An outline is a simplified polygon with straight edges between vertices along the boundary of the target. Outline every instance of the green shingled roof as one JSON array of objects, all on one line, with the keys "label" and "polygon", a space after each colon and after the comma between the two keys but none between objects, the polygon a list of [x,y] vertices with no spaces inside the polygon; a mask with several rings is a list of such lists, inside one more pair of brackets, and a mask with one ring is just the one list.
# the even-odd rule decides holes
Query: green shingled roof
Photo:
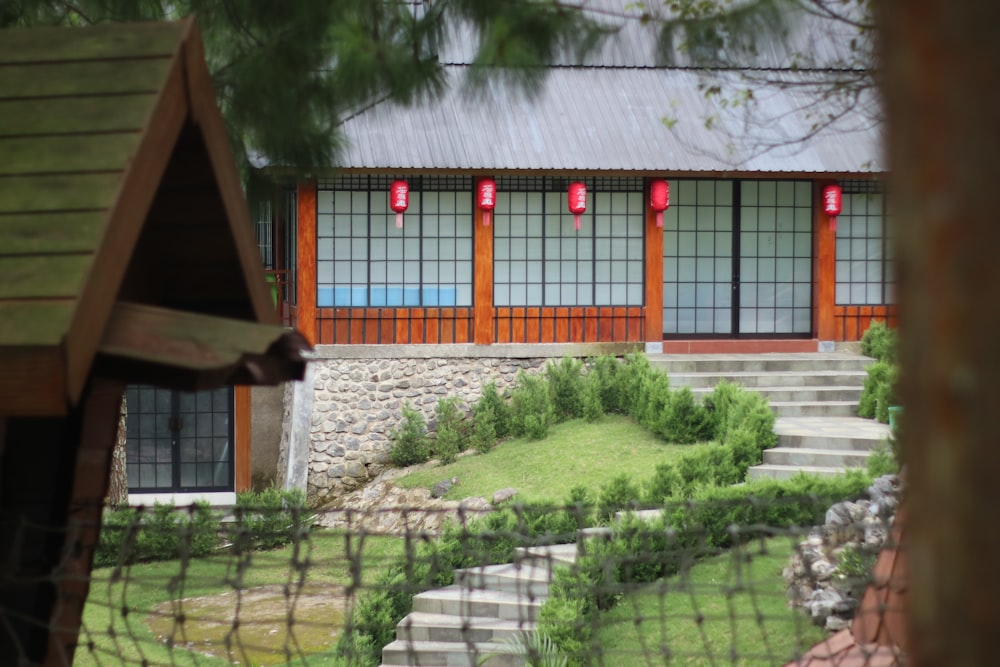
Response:
[{"label": "green shingled roof", "polygon": [[[210,316],[220,314],[251,322],[278,323],[266,289],[238,179],[204,63],[201,41],[193,21],[174,23],[117,24],[83,28],[14,29],[0,32],[0,414],[51,414],[74,402],[86,381],[109,320],[121,295],[151,306],[166,306]],[[183,265],[185,278],[205,273],[203,294],[194,294],[189,302],[161,285]],[[188,260],[184,249],[203,247],[207,238],[224,240],[214,257]]]}]

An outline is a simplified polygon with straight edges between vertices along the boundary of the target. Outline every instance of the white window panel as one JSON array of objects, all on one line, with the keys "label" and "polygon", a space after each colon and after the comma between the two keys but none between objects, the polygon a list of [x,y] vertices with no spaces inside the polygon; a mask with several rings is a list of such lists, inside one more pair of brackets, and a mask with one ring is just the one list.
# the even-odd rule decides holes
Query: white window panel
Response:
[{"label": "white window panel", "polygon": [[317,283],[330,283],[334,280],[333,269],[333,264],[326,262],[317,264]]},{"label": "white window panel", "polygon": [[617,305],[627,303],[627,285],[616,283],[611,284],[611,304]]},{"label": "white window panel", "polygon": [[525,303],[529,306],[540,306],[544,304],[542,290],[542,286],[537,284],[526,285],[526,290]]},{"label": "white window panel", "polygon": [[332,215],[317,215],[317,235],[320,237],[328,237],[333,236],[334,232],[333,217]]},{"label": "white window panel", "polygon": [[320,240],[317,244],[317,261],[325,261],[333,259],[333,245],[332,240]]}]

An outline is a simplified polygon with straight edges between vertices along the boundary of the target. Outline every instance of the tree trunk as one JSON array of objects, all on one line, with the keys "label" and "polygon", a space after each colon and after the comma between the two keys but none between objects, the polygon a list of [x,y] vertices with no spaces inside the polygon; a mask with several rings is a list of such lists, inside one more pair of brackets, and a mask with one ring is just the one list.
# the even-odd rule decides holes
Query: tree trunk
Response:
[{"label": "tree trunk", "polygon": [[1000,174],[1000,70],[1000,6],[993,0],[883,0],[880,4],[884,87],[889,134],[890,189],[899,257],[898,278],[902,350],[903,456],[909,467],[908,533],[912,596],[908,605],[914,664],[961,666],[997,664],[996,634],[1000,624],[1000,580],[995,569],[1000,560],[1000,533],[994,526],[998,503],[1000,376],[1000,205],[995,180]]},{"label": "tree trunk", "polygon": [[112,455],[107,504],[113,509],[128,506],[128,485],[126,467],[126,437],[127,409],[124,391],[121,399],[115,446]]}]

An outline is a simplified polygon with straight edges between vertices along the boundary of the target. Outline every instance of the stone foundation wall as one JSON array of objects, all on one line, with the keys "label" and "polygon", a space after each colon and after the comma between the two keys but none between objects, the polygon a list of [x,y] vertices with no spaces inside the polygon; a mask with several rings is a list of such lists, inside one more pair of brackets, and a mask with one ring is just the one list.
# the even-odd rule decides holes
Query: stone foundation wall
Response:
[{"label": "stone foundation wall", "polygon": [[407,404],[422,411],[429,427],[433,431],[435,407],[440,398],[458,396],[466,409],[479,398],[484,384],[492,379],[501,391],[513,386],[519,370],[538,372],[551,359],[558,360],[564,356],[587,357],[602,354],[625,354],[635,346],[571,345],[474,346],[470,345],[408,346],[318,346],[318,360],[313,363],[314,376],[306,491],[310,505],[324,504],[362,486],[389,466],[390,434],[401,423],[403,406]]}]

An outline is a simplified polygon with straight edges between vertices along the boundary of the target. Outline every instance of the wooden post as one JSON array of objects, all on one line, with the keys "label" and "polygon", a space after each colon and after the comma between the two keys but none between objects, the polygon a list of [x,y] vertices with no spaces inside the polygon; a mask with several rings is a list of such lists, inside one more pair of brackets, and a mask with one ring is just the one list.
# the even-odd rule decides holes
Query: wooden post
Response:
[{"label": "wooden post", "polygon": [[493,226],[484,226],[483,221],[483,213],[474,202],[474,214],[473,218],[474,232],[474,343],[478,345],[490,345],[493,341]]},{"label": "wooden post", "polygon": [[656,226],[656,216],[649,204],[649,196],[650,180],[647,179],[644,190],[644,200],[646,240],[645,301],[645,313],[644,338],[646,342],[657,342],[662,344],[663,338],[663,229]]},{"label": "wooden post", "polygon": [[913,644],[909,665],[967,667],[997,664],[997,629],[1000,625],[1000,577],[995,576],[1000,557],[1000,534],[994,523],[998,507],[997,472],[1000,467],[997,409],[1000,404],[1000,307],[1000,263],[996,255],[1000,244],[995,177],[1000,171],[1000,147],[996,127],[1000,112],[1000,44],[995,35],[999,9],[994,0],[970,0],[959,3],[943,0],[885,0],[878,3],[882,46],[879,75],[888,122],[889,187],[896,232],[901,345],[902,453],[908,467],[908,535],[910,550],[910,636]]},{"label": "wooden post", "polygon": [[252,387],[245,385],[236,385],[234,389],[234,486],[237,493],[250,491],[252,486]]},{"label": "wooden post", "polygon": [[813,333],[819,340],[830,341],[837,339],[835,321],[836,249],[836,233],[830,227],[830,218],[822,209],[822,189],[834,181],[813,181],[814,216],[813,258]]},{"label": "wooden post", "polygon": [[297,188],[297,267],[296,298],[297,328],[314,346],[318,341],[316,314],[317,282],[316,252],[317,236],[317,189],[315,181],[299,181]]}]

